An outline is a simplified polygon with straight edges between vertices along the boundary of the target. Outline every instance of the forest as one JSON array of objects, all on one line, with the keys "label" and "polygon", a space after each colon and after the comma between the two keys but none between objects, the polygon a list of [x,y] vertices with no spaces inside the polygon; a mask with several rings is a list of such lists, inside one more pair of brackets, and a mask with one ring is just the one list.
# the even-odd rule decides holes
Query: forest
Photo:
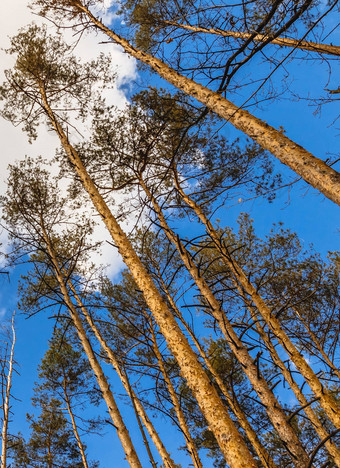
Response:
[{"label": "forest", "polygon": [[[0,88],[0,115],[31,143],[33,154],[18,154],[11,159],[0,200],[2,237],[0,270],[3,289],[10,288],[15,299],[1,316],[0,375],[1,468],[228,468],[340,468],[340,263],[338,213],[340,203],[339,124],[336,108],[339,101],[340,5],[337,0],[124,0],[30,0],[32,22],[11,35],[6,52],[12,66],[6,69]],[[38,350],[40,364],[26,368],[18,355],[25,354]],[[38,139],[51,143],[52,158],[33,151]],[[129,79],[119,78],[124,61],[135,68]],[[83,53],[89,43],[95,44],[96,58]],[[2,153],[11,147],[3,135]],[[30,374],[29,384],[21,375]]]}]

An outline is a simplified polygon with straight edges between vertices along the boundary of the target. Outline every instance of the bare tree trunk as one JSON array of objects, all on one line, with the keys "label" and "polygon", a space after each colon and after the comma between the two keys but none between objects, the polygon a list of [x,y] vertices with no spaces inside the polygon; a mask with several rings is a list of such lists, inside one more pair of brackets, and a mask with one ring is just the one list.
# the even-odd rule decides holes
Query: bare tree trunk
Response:
[{"label": "bare tree trunk", "polygon": [[157,464],[154,459],[150,446],[149,442],[146,436],[139,412],[137,408],[136,401],[136,396],[133,391],[130,384],[127,374],[126,369],[124,369],[123,372],[126,380],[128,384],[129,389],[128,393],[130,397],[135,414],[137,421],[143,440],[145,446],[147,451],[152,468],[157,468]]},{"label": "bare tree trunk", "polygon": [[300,313],[296,307],[291,306],[291,308],[300,320],[306,329],[312,341],[326,363],[334,374],[340,379],[340,372],[339,370],[334,364],[326,353],[322,346],[321,345],[317,337],[311,329],[308,324]]},{"label": "bare tree trunk", "polygon": [[138,49],[107,27],[98,19],[79,1],[75,6],[79,12],[85,14],[92,24],[102,31],[116,43],[123,47],[126,52],[138,60],[148,65],[163,78],[176,87],[196,99],[217,114],[228,121],[278,158],[281,162],[289,167],[308,183],[340,206],[340,174],[318,158],[277,130],[258,118],[224,98],[219,94],[180,74],[160,60],[149,54]]},{"label": "bare tree trunk", "polygon": [[81,456],[84,468],[89,468],[89,465],[88,465],[84,446],[81,440],[78,429],[70,402],[66,386],[65,375],[64,377],[63,384],[63,388],[65,400],[67,407],[68,412],[70,417],[73,430],[76,440]]},{"label": "bare tree trunk", "polygon": [[271,44],[278,45],[282,47],[288,47],[315,52],[322,54],[326,54],[340,56],[340,47],[330,44],[317,43],[309,41],[281,37],[277,37],[272,39],[270,35],[262,34],[258,34],[254,35],[250,33],[210,28],[206,28],[187,24],[177,23],[173,21],[164,20],[162,23],[182,29],[199,33],[205,33],[217,35],[225,37],[231,37],[237,39],[245,40],[251,38],[256,42],[261,42],[269,40]]},{"label": "bare tree trunk", "polygon": [[[336,466],[340,467],[340,452],[336,445],[330,440],[330,436],[309,403],[284,363],[279,356],[271,340],[263,328],[260,324],[260,319],[259,315],[255,309],[253,311],[250,304],[248,304],[248,308],[253,319],[258,333],[268,350],[272,358],[274,363],[280,370],[283,376],[291,388],[297,400],[300,404],[307,417],[313,426],[321,441],[326,440],[325,445],[330,455],[332,456]],[[246,305],[247,303],[246,297],[244,298]]]},{"label": "bare tree trunk", "polygon": [[[12,338],[11,349],[8,362],[8,372],[6,380],[6,385],[5,398],[3,402],[3,416],[2,439],[1,466],[1,468],[7,468],[7,453],[8,431],[9,418],[10,404],[10,394],[12,383],[12,379],[14,360],[14,349],[16,340],[16,336],[15,332],[14,323],[15,311],[12,317],[11,328],[12,334]],[[5,358],[7,361],[7,354]]]},{"label": "bare tree trunk", "polygon": [[150,436],[162,459],[165,468],[176,468],[176,465],[167,451],[158,433],[155,429],[142,404],[128,381],[127,375],[122,368],[114,353],[100,332],[97,326],[76,291],[70,279],[69,278],[68,284],[81,311],[102,348],[106,354],[110,362],[120,379],[126,391],[137,410],[140,417]]},{"label": "bare tree trunk", "polygon": [[102,218],[116,245],[140,290],[143,291],[144,297],[157,322],[159,327],[180,367],[182,373],[193,393],[227,461],[232,468],[253,468],[257,465],[214,388],[212,387],[209,379],[172,314],[137,255],[128,239],[115,218],[87,172],[76,150],[70,143],[66,134],[58,121],[49,105],[43,85],[40,82],[40,89],[43,107],[52,125],[58,136],[70,162],[74,167],[83,186],[88,193],[96,209]]},{"label": "bare tree trunk", "polygon": [[214,378],[223,395],[224,395],[229,406],[237,418],[249,441],[254,448],[261,462],[265,468],[277,468],[273,460],[261,442],[259,438],[249,422],[247,418],[239,404],[235,394],[228,384],[223,381],[212,365],[209,358],[200,343],[196,336],[182,315],[159,272],[159,278],[162,284],[162,288],[176,316],[181,322],[191,338],[204,362],[207,368]]},{"label": "bare tree trunk", "polygon": [[199,205],[186,194],[181,187],[174,168],[176,188],[185,202],[196,214],[202,223],[206,228],[208,234],[221,254],[225,263],[230,270],[234,277],[234,283],[242,294],[242,289],[248,294],[263,318],[282,346],[315,395],[318,399],[325,412],[335,427],[340,428],[340,409],[332,395],[326,389],[322,384],[312,369],[292,342],[281,326],[280,322],[272,312],[242,269],[232,257],[224,245],[221,244],[219,237],[217,233]]},{"label": "bare tree trunk", "polygon": [[309,462],[309,458],[292,427],[288,422],[285,414],[278,401],[264,378],[259,374],[258,369],[246,348],[236,333],[209,286],[201,275],[198,269],[192,260],[190,255],[183,244],[168,225],[160,208],[155,198],[150,191],[141,176],[139,181],[142,188],[151,202],[154,210],[158,218],[160,225],[170,241],[174,244],[185,266],[192,277],[200,292],[210,307],[214,317],[217,321],[223,333],[226,340],[235,356],[242,366],[245,373],[249,379],[255,391],[258,395],[266,409],[268,415],[279,435],[286,445],[296,467],[303,467],[307,466]]},{"label": "bare tree trunk", "polygon": [[196,447],[192,438],[179,401],[174,387],[168,374],[165,367],[162,355],[159,349],[157,342],[152,320],[148,320],[150,329],[153,349],[157,362],[159,368],[161,372],[170,396],[177,418],[180,428],[184,436],[186,443],[188,452],[193,462],[193,466],[196,468],[204,468],[198,454]]},{"label": "bare tree trunk", "polygon": [[54,250],[50,240],[45,230],[42,222],[42,228],[43,238],[47,248],[55,273],[56,278],[65,303],[69,311],[72,320],[74,324],[80,341],[86,354],[90,365],[96,377],[100,389],[108,408],[109,413],[122,445],[128,462],[131,468],[142,468],[129,434],[114,398],[107,379],[93,350],[90,342],[87,336],[80,317],[69,295],[65,281]]}]

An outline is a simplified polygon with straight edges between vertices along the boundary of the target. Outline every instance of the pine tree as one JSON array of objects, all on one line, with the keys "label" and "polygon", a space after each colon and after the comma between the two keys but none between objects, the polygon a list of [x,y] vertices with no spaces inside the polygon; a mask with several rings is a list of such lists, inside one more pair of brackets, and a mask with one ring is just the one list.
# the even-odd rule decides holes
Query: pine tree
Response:
[{"label": "pine tree", "polygon": [[[6,116],[14,121],[16,111],[20,108],[24,115],[30,114],[26,127],[32,137],[41,117],[45,117],[58,136],[65,152],[66,157],[76,171],[95,208],[102,218],[126,264],[132,273],[138,286],[143,292],[145,299],[182,370],[183,374],[188,381],[228,461],[235,466],[254,466],[255,462],[215,390],[211,387],[209,379],[201,365],[197,361],[196,356],[145,268],[137,256],[130,243],[86,169],[78,152],[69,140],[68,131],[61,126],[65,119],[59,120],[58,111],[54,112],[52,107],[57,100],[65,97],[65,91],[71,92],[74,86],[77,94],[82,100],[85,95],[79,95],[78,85],[84,87],[86,82],[88,92],[91,88],[91,80],[80,73],[85,70],[73,59],[65,61],[65,44],[55,39],[47,45],[46,31],[40,31],[34,27],[25,32],[20,33],[12,42],[12,52],[19,54],[15,71],[7,74],[9,84],[2,89],[2,94],[6,94],[11,102],[11,109],[7,106]],[[53,66],[58,68],[58,74],[52,76],[49,69]],[[18,88],[16,84],[18,79],[23,80],[22,85]],[[34,114],[39,119],[32,123],[31,118]],[[31,93],[27,95],[25,89],[31,89]],[[61,280],[62,272],[58,270],[58,276]],[[35,110],[30,109],[33,103]],[[52,257],[51,249],[48,254]],[[65,283],[62,289],[66,289]],[[94,68],[89,68],[93,72]]]}]

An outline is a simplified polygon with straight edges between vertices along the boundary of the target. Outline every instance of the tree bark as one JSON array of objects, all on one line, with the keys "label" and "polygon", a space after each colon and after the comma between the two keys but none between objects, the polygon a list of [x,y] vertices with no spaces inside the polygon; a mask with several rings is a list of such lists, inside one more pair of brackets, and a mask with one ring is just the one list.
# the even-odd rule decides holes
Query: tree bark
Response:
[{"label": "tree bark", "polygon": [[[340,467],[340,452],[335,443],[329,439],[329,434],[324,427],[322,423],[312,408],[284,363],[279,356],[272,342],[263,328],[260,324],[260,317],[256,310],[252,310],[251,305],[248,303],[248,308],[253,319],[258,333],[268,350],[274,363],[280,370],[284,378],[292,390],[297,400],[300,404],[307,417],[313,426],[321,441],[326,440],[325,445],[329,453],[332,457],[337,467]],[[247,303],[246,297],[244,298],[246,305]]]},{"label": "tree bark", "polygon": [[141,176],[139,181],[142,188],[151,202],[154,210],[158,218],[160,225],[170,241],[174,244],[185,266],[192,277],[200,292],[210,307],[213,315],[217,321],[222,332],[233,353],[242,366],[244,371],[263,404],[274,427],[285,444],[291,456],[296,467],[302,468],[309,465],[309,458],[293,429],[288,422],[287,418],[280,405],[265,379],[259,374],[258,369],[243,343],[239,338],[210,288],[204,279],[200,274],[189,253],[183,244],[167,224],[161,209]]},{"label": "tree bark", "polygon": [[219,252],[221,253],[226,265],[234,276],[234,282],[241,292],[244,290],[250,297],[257,309],[284,349],[315,395],[319,400],[320,404],[329,418],[336,428],[340,428],[340,409],[332,395],[326,389],[322,384],[312,369],[302,356],[283,329],[279,321],[272,312],[242,269],[224,246],[220,243],[219,236],[199,205],[186,194],[181,187],[174,168],[176,187],[185,203],[194,211],[204,226]]},{"label": "tree bark", "polygon": [[180,321],[188,333],[196,347],[207,368],[212,375],[223,395],[224,395],[229,406],[237,418],[249,441],[252,445],[258,456],[261,462],[265,468],[277,468],[273,460],[261,442],[259,438],[249,422],[238,402],[236,396],[231,388],[226,384],[215,370],[211,363],[209,358],[200,343],[193,331],[183,317],[167,287],[159,271],[159,278],[161,282],[163,290],[176,316]]},{"label": "tree bark", "polygon": [[85,449],[81,440],[78,429],[73,412],[67,391],[65,377],[64,375],[63,386],[63,388],[65,400],[68,412],[70,417],[73,430],[76,440],[81,456],[84,468],[89,468],[85,452]]},{"label": "tree bark", "polygon": [[180,74],[160,60],[149,54],[138,49],[107,27],[88,10],[80,1],[75,6],[79,12],[85,14],[93,25],[103,32],[130,55],[149,66],[164,79],[182,91],[193,97],[217,114],[228,121],[278,158],[281,162],[289,167],[308,183],[318,190],[335,203],[340,205],[340,173],[329,166],[322,160],[316,157],[301,146],[288,138],[283,132],[277,130],[258,118],[224,98],[219,94]]},{"label": "tree bark", "polygon": [[71,299],[67,289],[67,283],[64,279],[61,269],[51,242],[42,224],[42,228],[43,238],[47,248],[55,273],[56,278],[66,306],[68,309],[72,320],[74,324],[80,341],[86,354],[90,365],[96,377],[100,390],[107,405],[110,416],[123,448],[128,462],[131,468],[142,468],[128,431],[123,420],[105,375],[93,350],[90,342],[87,336],[80,317]]},{"label": "tree bark", "polygon": [[122,369],[120,364],[114,353],[100,332],[97,326],[76,291],[70,279],[69,279],[68,284],[81,311],[102,348],[106,354],[110,362],[120,379],[127,393],[134,404],[142,421],[161,457],[165,468],[176,468],[176,465],[167,451],[159,435],[155,429],[144,408],[129,382],[126,374]]},{"label": "tree bark", "polygon": [[182,373],[193,393],[227,461],[232,468],[256,468],[256,463],[252,457],[244,441],[235,426],[222,402],[204,370],[198,361],[196,356],[152,280],[138,257],[126,235],[111,212],[85,168],[77,151],[70,143],[66,134],[49,105],[43,85],[40,82],[40,89],[43,107],[53,127],[59,138],[69,160],[73,166],[83,186],[88,193],[96,209],[102,218],[125,263],[129,269],[137,285],[144,295],[145,300],[153,314],[161,331],[167,342],[171,351],[178,363]]},{"label": "tree bark", "polygon": [[[15,332],[14,323],[15,311],[12,317],[11,327],[12,333],[12,341],[10,354],[8,364],[9,362],[8,372],[6,382],[6,386],[5,399],[3,403],[3,416],[2,439],[1,466],[1,468],[7,468],[7,454],[8,432],[9,417],[10,405],[10,394],[12,383],[12,379],[14,360],[14,349],[16,340],[16,336]],[[7,356],[4,357],[7,359]]]},{"label": "tree bark", "polygon": [[191,457],[193,464],[194,468],[203,468],[203,466],[197,451],[196,447],[192,438],[179,401],[174,387],[168,374],[165,367],[162,355],[159,349],[157,342],[152,320],[148,320],[150,329],[151,335],[152,344],[154,353],[157,360],[157,364],[161,372],[170,396],[177,418],[180,428],[184,436],[186,443],[188,452]]},{"label": "tree bark", "polygon": [[167,25],[186,30],[199,33],[205,33],[238,39],[242,40],[252,38],[253,41],[258,42],[266,41],[269,39],[271,44],[278,45],[282,47],[288,47],[315,52],[322,54],[326,54],[340,56],[340,47],[330,44],[317,43],[303,40],[280,37],[274,38],[270,40],[271,35],[261,34],[257,34],[254,36],[250,33],[210,28],[206,28],[187,24],[177,23],[174,21],[163,20],[162,23]]}]

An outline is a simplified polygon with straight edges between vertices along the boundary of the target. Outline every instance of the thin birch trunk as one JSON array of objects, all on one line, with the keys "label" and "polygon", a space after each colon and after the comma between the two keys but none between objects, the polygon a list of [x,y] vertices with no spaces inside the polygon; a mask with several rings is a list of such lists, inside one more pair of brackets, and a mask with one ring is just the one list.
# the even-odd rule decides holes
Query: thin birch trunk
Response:
[{"label": "thin birch trunk", "polygon": [[65,303],[69,311],[72,320],[74,324],[80,341],[86,354],[90,365],[96,377],[100,390],[107,405],[110,416],[125,453],[128,462],[131,468],[142,468],[129,434],[114,398],[108,382],[97,358],[96,357],[90,342],[87,336],[80,317],[71,299],[67,289],[67,282],[65,281],[54,250],[50,240],[42,224],[42,228],[43,238],[47,248],[55,273],[56,278]]},{"label": "thin birch trunk", "polygon": [[157,360],[157,364],[161,372],[170,396],[177,418],[180,428],[184,436],[186,443],[188,452],[193,462],[193,466],[196,468],[204,468],[198,454],[196,447],[192,438],[179,401],[174,387],[168,374],[165,367],[162,355],[159,349],[157,342],[153,325],[152,320],[148,320],[151,334],[152,345],[155,356]]},{"label": "thin birch trunk", "polygon": [[193,331],[182,315],[159,272],[159,278],[161,282],[163,290],[176,316],[180,321],[188,333],[196,347],[207,368],[212,375],[231,409],[237,418],[249,441],[252,445],[258,456],[261,462],[265,468],[277,468],[273,460],[263,445],[247,418],[245,414],[240,406],[232,388],[223,381],[212,365],[209,358],[203,348]]},{"label": "thin birch trunk", "polygon": [[81,456],[82,461],[84,468],[89,468],[89,465],[88,465],[84,446],[81,440],[73,411],[70,402],[66,386],[65,375],[64,377],[63,384],[63,388],[65,400],[68,412],[70,417],[73,430],[74,434]]},{"label": "thin birch trunk", "polygon": [[277,130],[258,118],[224,98],[219,94],[180,74],[159,59],[133,46],[125,39],[119,36],[106,26],[89,11],[87,7],[80,2],[75,5],[79,12],[86,15],[90,22],[123,48],[125,52],[149,66],[164,79],[182,91],[193,97],[217,114],[228,121],[278,158],[281,162],[289,167],[308,183],[321,192],[336,204],[340,205],[340,174],[329,166],[322,160],[316,157],[301,146],[288,138],[283,132]]},{"label": "thin birch trunk", "polygon": [[331,55],[340,56],[340,46],[337,46],[330,44],[317,43],[303,40],[280,37],[271,39],[271,35],[259,34],[254,35],[250,33],[234,31],[224,30],[217,28],[207,28],[174,22],[174,21],[163,20],[162,22],[167,25],[194,32],[201,33],[205,33],[227,37],[231,37],[237,39],[246,40],[250,38],[256,42],[263,42],[269,40],[271,44],[278,45],[282,47],[288,47]]},{"label": "thin birch trunk", "polygon": [[232,468],[255,468],[256,464],[245,443],[234,424],[216,391],[212,386],[209,379],[172,314],[137,255],[126,235],[111,212],[85,168],[77,151],[70,143],[66,134],[49,105],[44,88],[43,83],[39,83],[43,107],[54,129],[58,136],[70,162],[74,167],[83,186],[88,193],[96,209],[102,218],[125,263],[130,270],[133,278],[141,291],[143,291],[144,297],[157,322],[160,329],[168,344],[171,351],[178,363],[182,373],[193,393],[227,461]]},{"label": "thin birch trunk", "polygon": [[102,348],[106,354],[110,362],[120,379],[127,393],[134,404],[142,421],[161,457],[165,468],[176,468],[176,465],[167,451],[158,433],[155,429],[142,404],[130,384],[126,374],[120,364],[114,353],[102,335],[94,321],[76,291],[70,279],[68,281],[68,285],[81,311]]},{"label": "thin birch trunk", "polygon": [[200,292],[210,307],[213,315],[217,321],[222,332],[233,353],[242,366],[245,373],[249,379],[255,391],[261,400],[274,427],[285,444],[291,456],[296,467],[303,467],[307,466],[309,462],[309,458],[292,427],[287,421],[287,417],[265,379],[259,374],[258,369],[246,348],[236,333],[227,317],[221,309],[220,305],[209,286],[201,275],[198,269],[192,260],[190,255],[183,244],[167,224],[161,209],[156,200],[146,185],[141,176],[139,181],[142,188],[151,202],[154,210],[158,218],[160,225],[170,241],[174,244],[185,266],[192,277]]},{"label": "thin birch trunk", "polygon": [[[10,394],[12,383],[12,379],[14,360],[14,350],[16,339],[16,335],[14,325],[14,321],[15,313],[14,311],[12,318],[11,326],[12,336],[12,341],[10,354],[8,364],[9,362],[8,375],[7,373],[6,386],[5,399],[3,403],[3,416],[2,439],[1,466],[1,468],[7,468],[7,454],[8,432],[9,417],[10,405]],[[4,357],[7,359],[7,356]]]},{"label": "thin birch trunk", "polygon": [[234,284],[238,287],[240,291],[244,290],[249,295],[259,312],[282,346],[315,395],[319,400],[320,404],[329,418],[336,428],[340,428],[340,409],[337,403],[333,397],[322,384],[312,369],[292,342],[281,326],[280,322],[272,312],[242,269],[228,251],[221,243],[218,234],[199,205],[184,192],[180,185],[175,168],[174,172],[176,188],[185,202],[195,213],[205,227],[209,236],[210,236],[223,258],[225,263],[232,273],[234,277]]}]

